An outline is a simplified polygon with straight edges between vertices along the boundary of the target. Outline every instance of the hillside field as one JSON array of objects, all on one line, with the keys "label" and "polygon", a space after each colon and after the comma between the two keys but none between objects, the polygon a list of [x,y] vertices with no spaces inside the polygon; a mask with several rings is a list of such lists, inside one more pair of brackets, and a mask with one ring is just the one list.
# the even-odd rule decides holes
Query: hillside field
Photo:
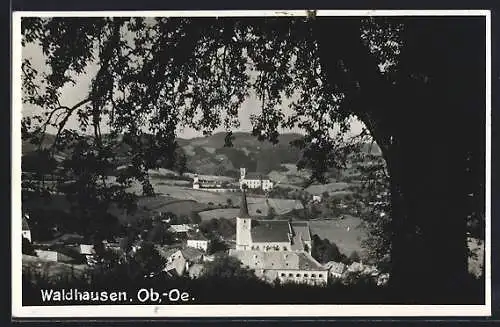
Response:
[{"label": "hillside field", "polygon": [[[227,219],[233,219],[238,216],[240,210],[236,208],[229,208],[225,209],[216,209],[199,212],[200,218],[204,221],[214,219],[224,218]],[[249,214],[253,215],[252,213]]]},{"label": "hillside field", "polygon": [[347,216],[341,220],[337,219],[333,220],[311,220],[310,222],[311,234],[316,234],[322,239],[327,239],[337,245],[341,253],[343,253],[348,256],[355,251],[362,255],[364,251],[361,245],[361,241],[365,238],[367,234],[362,225],[362,220],[358,217]]},{"label": "hillside field", "polygon": [[307,192],[314,195],[320,195],[324,193],[325,192],[332,193],[340,191],[344,191],[348,189],[350,185],[348,183],[342,182],[334,182],[336,183],[321,184],[311,185],[305,189]]},{"label": "hillside field", "polygon": [[[251,216],[258,217],[264,217],[268,215],[269,211],[269,206],[273,207],[277,215],[281,215],[289,212],[295,209],[302,209],[303,207],[300,201],[283,199],[269,199],[269,205],[266,203],[265,198],[255,198],[249,197],[247,199],[249,212]],[[209,220],[215,218],[224,218],[231,219],[236,217],[239,213],[240,208],[227,208],[225,209],[218,209],[203,211],[199,213],[203,221],[204,220]],[[235,204],[238,205],[239,201]]]}]

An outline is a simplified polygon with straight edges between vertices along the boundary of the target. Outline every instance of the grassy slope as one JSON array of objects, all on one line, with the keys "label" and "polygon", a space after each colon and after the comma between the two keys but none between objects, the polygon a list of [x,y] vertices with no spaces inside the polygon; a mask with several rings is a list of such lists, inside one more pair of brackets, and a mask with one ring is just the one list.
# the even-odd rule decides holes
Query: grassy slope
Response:
[{"label": "grassy slope", "polygon": [[354,251],[361,253],[363,250],[361,246],[361,242],[364,237],[366,237],[366,232],[361,225],[362,221],[360,218],[350,216],[346,216],[346,218],[341,220],[314,220],[310,221],[311,230],[312,234],[316,234],[323,239],[327,239],[336,244],[341,252],[349,256]]}]

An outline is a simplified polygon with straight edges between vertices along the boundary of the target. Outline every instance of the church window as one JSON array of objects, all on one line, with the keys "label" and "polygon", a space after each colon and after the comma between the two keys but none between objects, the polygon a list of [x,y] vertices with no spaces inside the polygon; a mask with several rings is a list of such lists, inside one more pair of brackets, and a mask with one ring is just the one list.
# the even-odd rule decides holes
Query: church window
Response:
[{"label": "church window", "polygon": [[321,274],[319,274],[318,277],[321,278],[324,276]]},{"label": "church window", "polygon": [[289,273],[289,277],[293,277],[293,274],[291,273]]},{"label": "church window", "polygon": [[300,277],[302,276],[298,273],[297,272],[296,277]]},{"label": "church window", "polygon": [[311,274],[311,277],[314,278],[317,276],[315,274]]},{"label": "church window", "polygon": [[304,274],[304,277],[307,278],[308,276],[308,274]]},{"label": "church window", "polygon": [[286,276],[285,273],[281,273],[281,277],[285,277]]}]

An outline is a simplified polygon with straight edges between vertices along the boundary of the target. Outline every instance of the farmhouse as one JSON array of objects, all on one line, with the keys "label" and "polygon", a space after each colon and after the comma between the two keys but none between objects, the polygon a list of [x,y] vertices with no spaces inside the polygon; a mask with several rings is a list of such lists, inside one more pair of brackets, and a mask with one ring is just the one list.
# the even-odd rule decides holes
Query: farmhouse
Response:
[{"label": "farmhouse", "polygon": [[88,244],[80,244],[79,249],[79,253],[85,257],[87,262],[87,264],[92,265],[96,263],[96,261],[94,257],[96,253],[95,252],[94,245]]},{"label": "farmhouse", "polygon": [[252,173],[247,173],[245,168],[240,168],[240,189],[243,189],[244,184],[250,189],[261,189],[267,191],[273,188],[273,182],[266,176],[260,174]]},{"label": "farmhouse", "polygon": [[213,180],[205,179],[201,179],[196,173],[193,178],[193,189],[213,188],[222,188],[222,184],[220,182]]},{"label": "farmhouse", "polygon": [[214,177],[210,178],[210,176],[200,177],[197,173],[193,177],[193,189],[207,191],[219,193],[234,192],[238,191],[238,187],[232,187],[233,179],[227,180],[227,179],[223,181],[218,178]]},{"label": "farmhouse", "polygon": [[156,246],[156,248],[161,257],[165,258],[165,266],[163,270],[165,273],[172,275],[182,276],[185,272],[189,270],[192,265],[202,263],[204,256],[202,252],[198,249],[188,247],[183,249],[173,248],[167,248],[160,246]]},{"label": "farmhouse", "polygon": [[243,190],[239,216],[237,217],[236,250],[275,251],[303,251],[310,254],[313,247],[311,233],[308,221],[267,220],[256,220],[252,219],[248,212],[248,207],[245,190]]}]

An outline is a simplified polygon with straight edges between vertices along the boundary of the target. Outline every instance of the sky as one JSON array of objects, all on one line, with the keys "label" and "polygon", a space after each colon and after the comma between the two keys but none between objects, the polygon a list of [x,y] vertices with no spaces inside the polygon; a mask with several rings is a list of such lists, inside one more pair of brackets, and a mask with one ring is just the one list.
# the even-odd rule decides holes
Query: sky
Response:
[{"label": "sky", "polygon": [[[61,89],[61,94],[60,101],[62,105],[71,107],[72,106],[85,98],[88,92],[91,80],[97,71],[97,65],[91,63],[84,73],[75,77],[76,85],[67,85]],[[252,131],[252,125],[250,119],[250,115],[260,113],[261,109],[260,102],[254,95],[250,95],[244,102],[239,110],[240,128],[236,131],[247,132]],[[47,71],[44,58],[40,47],[30,44],[22,48],[22,55],[23,59],[29,59],[34,69],[41,73]],[[186,139],[202,136],[202,133],[190,128],[178,129],[177,136]],[[364,125],[360,121],[353,119],[351,123],[351,128],[350,135],[355,135],[360,133]],[[22,115],[27,116],[32,115],[41,109],[37,107],[29,104],[23,104]],[[75,115],[67,121],[67,128],[72,129],[78,129],[78,125]],[[280,134],[289,132],[302,133],[298,128],[294,130],[280,130]],[[285,105],[282,109],[286,115],[292,111]],[[55,128],[47,128],[48,133],[56,133]],[[100,128],[104,133],[108,130],[105,125]],[[221,129],[214,132],[224,131]]]}]

